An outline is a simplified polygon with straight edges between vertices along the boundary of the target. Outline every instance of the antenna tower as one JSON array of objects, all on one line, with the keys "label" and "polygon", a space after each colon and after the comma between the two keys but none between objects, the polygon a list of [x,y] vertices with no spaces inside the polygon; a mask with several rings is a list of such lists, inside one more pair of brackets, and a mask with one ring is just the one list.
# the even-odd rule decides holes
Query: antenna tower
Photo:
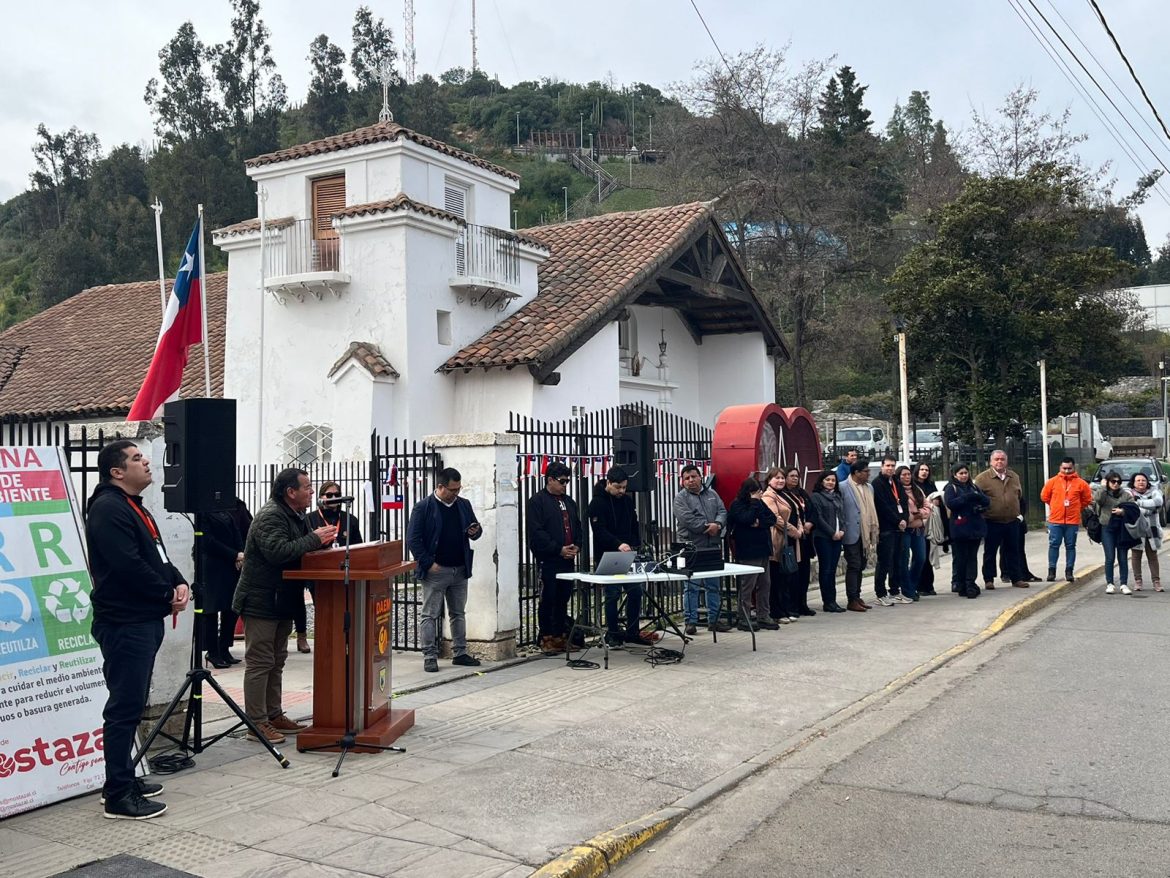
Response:
[{"label": "antenna tower", "polygon": [[404,0],[404,26],[405,42],[404,65],[405,80],[409,84],[415,83],[415,71],[416,57],[414,35],[414,0]]},{"label": "antenna tower", "polygon": [[471,28],[470,33],[471,37],[472,59],[472,72],[478,71],[477,38],[476,7],[476,0],[471,0]]}]

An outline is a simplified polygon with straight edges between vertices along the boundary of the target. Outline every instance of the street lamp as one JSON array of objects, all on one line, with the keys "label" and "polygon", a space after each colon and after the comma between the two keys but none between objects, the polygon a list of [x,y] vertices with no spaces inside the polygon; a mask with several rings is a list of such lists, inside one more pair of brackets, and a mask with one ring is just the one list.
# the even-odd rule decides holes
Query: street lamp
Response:
[{"label": "street lamp", "polygon": [[1049,451],[1047,437],[1048,411],[1047,404],[1046,358],[1038,360],[1040,389],[1042,466],[1042,481],[1046,481],[1049,476]]},{"label": "street lamp", "polygon": [[518,150],[520,146],[520,113],[518,110],[515,114],[516,118],[516,144]]},{"label": "street lamp", "polygon": [[629,162],[629,184],[632,188],[632,167],[634,160],[638,155],[638,151],[635,145],[631,144],[628,156]]},{"label": "street lamp", "polygon": [[649,117],[649,148],[651,149],[653,148],[652,137],[652,131],[653,117],[652,113]]},{"label": "street lamp", "polygon": [[583,119],[583,111],[579,115],[579,128],[580,132],[579,136],[578,147],[579,151],[584,149],[584,144]]},{"label": "street lamp", "polygon": [[908,369],[906,331],[905,319],[899,315],[894,315],[893,321],[897,336],[898,346],[898,358],[901,410],[902,454],[902,461],[910,461],[908,390]]},{"label": "street lamp", "polygon": [[1164,351],[1158,363],[1162,404],[1163,436],[1163,458],[1170,457],[1170,438],[1167,431],[1170,426],[1170,419],[1168,419],[1167,404],[1167,377],[1166,373],[1167,361],[1167,356]]},{"label": "street lamp", "polygon": [[567,187],[562,187],[564,196],[564,221],[568,221],[568,196]]}]

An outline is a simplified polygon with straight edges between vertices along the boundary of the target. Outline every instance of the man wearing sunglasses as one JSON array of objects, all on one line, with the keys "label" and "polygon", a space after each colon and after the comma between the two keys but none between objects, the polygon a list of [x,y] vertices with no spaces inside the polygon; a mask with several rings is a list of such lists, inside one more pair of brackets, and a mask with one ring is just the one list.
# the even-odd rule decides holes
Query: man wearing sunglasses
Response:
[{"label": "man wearing sunglasses", "polygon": [[581,521],[576,503],[567,494],[567,487],[571,479],[571,472],[565,464],[554,461],[547,466],[544,489],[529,499],[526,510],[526,526],[528,546],[539,564],[541,585],[538,608],[540,646],[543,651],[553,653],[564,651],[566,647],[568,609],[573,587],[572,582],[556,580],[557,573],[574,571],[582,539]]},{"label": "man wearing sunglasses", "polygon": [[421,642],[425,672],[438,672],[437,623],[446,605],[450,620],[453,645],[453,665],[475,667],[482,663],[467,652],[465,611],[473,554],[469,541],[480,538],[482,531],[469,501],[461,496],[461,473],[449,467],[439,471],[435,492],[415,505],[408,522],[407,544],[416,562],[417,579],[423,584],[423,601],[421,617]]}]

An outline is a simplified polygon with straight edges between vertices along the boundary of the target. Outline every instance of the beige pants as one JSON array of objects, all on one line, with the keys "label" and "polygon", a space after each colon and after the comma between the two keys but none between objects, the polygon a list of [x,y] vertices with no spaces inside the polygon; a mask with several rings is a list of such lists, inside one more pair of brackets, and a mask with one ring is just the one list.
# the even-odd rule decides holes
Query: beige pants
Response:
[{"label": "beige pants", "polygon": [[245,648],[244,701],[245,712],[255,723],[263,723],[282,714],[282,676],[288,653],[288,640],[293,628],[293,621],[244,617]]}]

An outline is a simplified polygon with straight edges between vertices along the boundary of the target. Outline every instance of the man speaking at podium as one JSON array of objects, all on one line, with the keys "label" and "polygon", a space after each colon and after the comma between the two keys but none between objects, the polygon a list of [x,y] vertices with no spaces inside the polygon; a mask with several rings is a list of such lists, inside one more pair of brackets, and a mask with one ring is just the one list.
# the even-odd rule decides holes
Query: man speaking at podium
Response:
[{"label": "man speaking at podium", "polygon": [[461,475],[458,470],[448,467],[438,473],[436,491],[416,505],[409,518],[406,542],[417,564],[417,578],[423,585],[421,637],[425,672],[438,672],[437,624],[445,601],[450,619],[454,658],[453,665],[475,667],[482,663],[467,652],[465,609],[473,557],[470,541],[478,539],[483,533],[469,501],[459,496],[461,489]]},{"label": "man speaking at podium", "polygon": [[285,732],[294,734],[306,728],[285,715],[282,706],[282,677],[297,604],[304,601],[303,582],[283,580],[284,571],[298,568],[303,554],[332,544],[338,529],[330,524],[311,530],[304,514],[311,504],[314,488],[305,470],[290,468],[280,472],[274,480],[269,500],[256,515],[248,534],[241,573],[233,600],[233,608],[244,621],[245,647],[244,701],[247,714],[271,743],[283,743]]}]

